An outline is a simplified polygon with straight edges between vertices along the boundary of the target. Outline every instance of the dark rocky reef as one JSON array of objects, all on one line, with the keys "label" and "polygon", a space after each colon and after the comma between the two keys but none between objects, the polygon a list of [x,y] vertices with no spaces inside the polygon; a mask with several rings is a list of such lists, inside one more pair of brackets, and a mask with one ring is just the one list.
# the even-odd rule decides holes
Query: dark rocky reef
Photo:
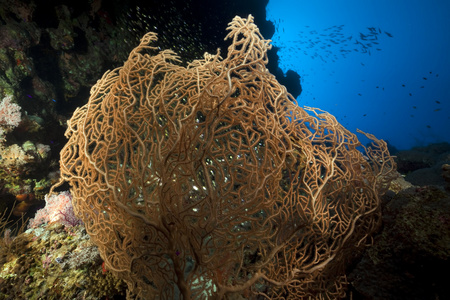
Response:
[{"label": "dark rocky reef", "polygon": [[384,196],[383,211],[383,226],[379,234],[375,237],[373,246],[367,250],[360,262],[350,272],[349,278],[351,299],[391,300],[412,299],[422,300],[433,299],[450,299],[450,293],[447,272],[450,267],[450,204],[449,181],[450,145],[446,143],[440,143],[396,153],[399,172],[403,175],[406,181],[401,177],[391,185],[392,192]]}]

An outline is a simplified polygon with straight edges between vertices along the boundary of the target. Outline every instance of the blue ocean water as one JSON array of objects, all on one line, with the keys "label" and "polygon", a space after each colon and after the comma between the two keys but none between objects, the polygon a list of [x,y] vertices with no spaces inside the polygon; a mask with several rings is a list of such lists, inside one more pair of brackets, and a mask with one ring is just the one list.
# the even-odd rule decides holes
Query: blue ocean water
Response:
[{"label": "blue ocean water", "polygon": [[307,1],[299,0],[270,0],[267,6],[267,18],[275,23],[276,31],[272,39],[275,46],[279,47],[280,65],[284,72],[291,69],[301,75],[302,93],[297,99],[300,105],[320,108],[333,114],[345,126],[353,132],[358,128],[385,140],[398,149],[408,149],[415,146],[423,146],[437,142],[450,141],[450,1],[444,0],[376,0],[346,0],[342,1],[322,0]]}]

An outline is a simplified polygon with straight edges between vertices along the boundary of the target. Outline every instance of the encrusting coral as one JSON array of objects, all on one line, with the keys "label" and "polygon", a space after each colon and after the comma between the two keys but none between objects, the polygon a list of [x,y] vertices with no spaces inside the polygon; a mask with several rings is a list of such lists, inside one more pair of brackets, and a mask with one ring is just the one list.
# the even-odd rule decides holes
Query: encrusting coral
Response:
[{"label": "encrusting coral", "polygon": [[[75,210],[85,223],[86,229],[99,250],[108,270],[126,281],[133,296],[143,299],[199,299],[241,297],[254,298],[258,295],[274,299],[297,299],[309,297],[335,299],[345,296],[345,266],[357,249],[363,247],[380,221],[379,198],[385,191],[395,171],[395,165],[384,142],[366,134],[373,141],[371,149],[362,147],[356,136],[339,124],[333,116],[317,109],[302,109],[266,68],[269,40],[264,40],[250,15],[247,19],[235,17],[229,25],[227,38],[232,41],[226,57],[208,54],[184,67],[172,50],[159,50],[151,44],[158,38],[154,33],[147,33],[122,67],[106,73],[91,90],[90,102],[75,111],[65,135],[70,139],[61,153],[61,179],[70,183]],[[364,148],[364,155],[358,148]]]},{"label": "encrusting coral", "polygon": [[[79,225],[72,227],[57,222],[47,225],[29,229],[15,237],[0,238],[0,299],[28,299],[32,300],[39,299],[111,299],[115,296],[124,294],[125,287],[124,283],[102,268],[102,261],[96,246],[92,243],[83,226]],[[4,234],[0,225],[0,233]]]},{"label": "encrusting coral", "polygon": [[[51,151],[50,146],[37,142],[26,140],[22,143],[17,143],[16,134],[16,130],[23,132],[28,127],[29,131],[38,130],[39,125],[32,130],[29,126],[32,122],[31,117],[21,113],[21,107],[13,101],[13,95],[6,95],[0,102],[0,179],[0,202],[6,203],[5,198],[8,198],[8,194],[12,194],[20,203],[15,206],[14,216],[20,216],[28,210],[32,205],[36,204],[36,199],[40,198],[44,196],[44,189],[49,188],[52,184],[50,176],[44,173],[50,168],[50,155]],[[11,138],[12,141],[7,140]]]}]

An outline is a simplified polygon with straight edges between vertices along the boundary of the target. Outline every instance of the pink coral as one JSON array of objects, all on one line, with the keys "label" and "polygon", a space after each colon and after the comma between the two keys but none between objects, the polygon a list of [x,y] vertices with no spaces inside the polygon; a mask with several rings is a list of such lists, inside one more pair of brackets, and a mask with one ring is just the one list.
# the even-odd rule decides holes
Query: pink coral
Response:
[{"label": "pink coral", "polygon": [[12,102],[12,96],[10,95],[5,96],[0,103],[0,126],[10,126],[17,127],[19,124],[21,120],[20,106],[19,105]]},{"label": "pink coral", "polygon": [[34,228],[42,224],[49,223],[58,222],[66,226],[75,226],[83,223],[75,214],[72,205],[72,196],[69,191],[65,191],[58,194],[48,195],[45,196],[46,206],[43,208],[37,211],[34,219],[30,219],[29,228]]}]

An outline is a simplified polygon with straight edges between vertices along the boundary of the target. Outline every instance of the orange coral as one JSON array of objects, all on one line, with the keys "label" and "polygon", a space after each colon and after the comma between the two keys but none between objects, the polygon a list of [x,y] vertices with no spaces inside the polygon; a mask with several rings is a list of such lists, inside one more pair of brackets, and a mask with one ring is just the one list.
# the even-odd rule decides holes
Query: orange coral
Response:
[{"label": "orange coral", "polygon": [[193,299],[220,298],[235,293],[279,299],[297,299],[310,296],[318,298],[338,298],[343,296],[345,285],[344,266],[355,249],[360,248],[379,223],[379,195],[385,191],[395,167],[384,142],[371,136],[374,148],[365,150],[366,158],[357,148],[360,144],[356,136],[339,124],[333,116],[320,110],[308,108],[311,114],[297,105],[295,101],[266,69],[269,41],[263,39],[251,16],[246,19],[235,17],[228,28],[231,42],[226,59],[208,54],[184,67],[179,65],[177,55],[169,50],[159,51],[151,45],[156,39],[156,33],[147,33],[122,67],[106,73],[92,89],[89,103],[75,111],[66,133],[69,140],[61,153],[61,177],[71,184],[75,209],[82,218],[93,241],[97,244],[108,270],[126,281],[131,291],[144,299]]}]

